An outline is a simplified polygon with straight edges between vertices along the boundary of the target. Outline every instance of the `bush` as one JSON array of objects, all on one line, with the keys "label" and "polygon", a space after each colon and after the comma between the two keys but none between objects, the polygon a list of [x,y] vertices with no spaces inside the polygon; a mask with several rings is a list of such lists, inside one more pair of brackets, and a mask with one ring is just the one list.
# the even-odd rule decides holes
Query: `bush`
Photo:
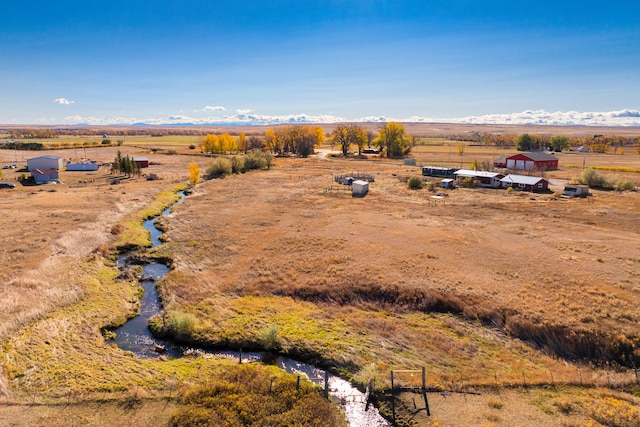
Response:
[{"label": "bush", "polygon": [[587,185],[591,188],[611,189],[613,187],[612,183],[603,176],[593,169],[589,168],[582,171],[581,176],[576,180],[581,184]]},{"label": "bush", "polygon": [[169,322],[169,328],[173,334],[178,335],[190,335],[193,331],[195,320],[194,316],[188,313],[179,313],[179,312],[171,315]]},{"label": "bush", "polygon": [[238,156],[233,156],[231,159],[231,163],[232,173],[236,174],[245,172],[245,162],[243,158]]},{"label": "bush", "polygon": [[414,190],[422,189],[424,187],[424,183],[421,177],[413,176],[408,181],[408,188]]},{"label": "bush", "polygon": [[206,179],[220,178],[232,173],[232,166],[231,162],[227,159],[223,158],[215,158],[209,166],[206,171]]},{"label": "bush", "polygon": [[194,148],[195,150],[196,146],[192,144],[190,146],[189,144],[189,149],[193,150]]},{"label": "bush", "polygon": [[265,350],[269,351],[273,350],[277,350],[279,346],[279,338],[278,340],[279,332],[279,327],[276,325],[272,325],[262,330],[260,337],[260,342]]},{"label": "bush", "polygon": [[624,191],[633,191],[635,190],[635,186],[632,181],[626,180],[621,180],[616,182],[615,187],[617,190]]},{"label": "bush", "polygon": [[262,152],[256,152],[254,151],[247,154],[244,158],[244,166],[245,170],[260,169],[267,167],[266,158]]},{"label": "bush", "polygon": [[112,141],[110,139],[106,138],[101,141],[102,146],[103,145],[111,145]]}]

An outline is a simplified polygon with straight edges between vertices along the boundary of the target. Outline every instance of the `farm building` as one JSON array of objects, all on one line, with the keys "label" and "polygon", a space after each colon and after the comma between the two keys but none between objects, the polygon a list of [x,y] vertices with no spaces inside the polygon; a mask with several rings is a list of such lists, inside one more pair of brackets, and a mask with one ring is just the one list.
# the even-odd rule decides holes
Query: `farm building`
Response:
[{"label": "farm building", "polygon": [[149,167],[149,160],[145,157],[133,157],[133,161],[137,164],[138,164],[140,168],[145,168]]},{"label": "farm building", "polygon": [[422,166],[422,176],[430,176],[446,178],[454,178],[455,176],[454,174],[456,170],[455,168],[440,167],[434,166]]},{"label": "farm building", "polygon": [[369,187],[369,182],[360,180],[356,180],[352,182],[352,196],[355,197],[363,197],[367,195]]},{"label": "farm building", "polygon": [[455,183],[454,179],[448,178],[444,179],[442,179],[441,184],[442,188],[446,188],[451,189],[455,188]]},{"label": "farm building", "polygon": [[538,192],[548,190],[549,182],[545,178],[539,177],[526,176],[509,174],[500,180],[503,188],[508,188],[510,187],[516,190],[534,192]]},{"label": "farm building", "polygon": [[62,157],[58,156],[50,155],[45,155],[43,156],[35,157],[27,160],[27,166],[29,171],[33,171],[37,169],[44,170],[48,170],[53,169],[60,170],[63,166],[63,161]]},{"label": "farm building", "polygon": [[59,173],[57,169],[35,169],[31,170],[31,174],[36,184],[44,184],[48,183],[52,181],[59,181]]},{"label": "farm building", "polygon": [[67,171],[96,171],[98,170],[100,166],[94,162],[84,162],[80,163],[67,163],[66,168]]},{"label": "farm building", "polygon": [[494,167],[504,168],[518,170],[554,170],[558,169],[558,158],[552,155],[540,152],[528,153],[519,153],[508,156],[503,156],[494,160]]},{"label": "farm building", "polygon": [[453,173],[458,181],[463,179],[470,178],[474,181],[478,181],[482,187],[486,187],[499,188],[501,185],[500,180],[505,175],[494,172],[486,171],[481,171],[467,170],[462,169]]}]

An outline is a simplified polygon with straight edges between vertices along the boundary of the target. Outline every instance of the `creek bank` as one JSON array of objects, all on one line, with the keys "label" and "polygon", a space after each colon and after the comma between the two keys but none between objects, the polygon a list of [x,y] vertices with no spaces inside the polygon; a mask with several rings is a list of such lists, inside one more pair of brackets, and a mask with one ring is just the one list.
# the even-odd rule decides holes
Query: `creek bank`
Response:
[{"label": "creek bank", "polygon": [[[169,357],[174,358],[193,356],[209,358],[232,358],[244,362],[270,362],[286,372],[304,377],[321,386],[327,386],[329,395],[341,403],[349,426],[378,427],[386,427],[391,425],[374,406],[368,404],[369,398],[348,381],[331,374],[327,370],[311,364],[261,351],[237,351],[229,348],[223,349],[210,343],[194,340],[185,333],[180,333],[180,328],[167,330],[166,326],[169,319],[162,307],[158,292],[157,285],[169,271],[173,261],[168,257],[155,257],[141,250],[119,256],[117,264],[125,274],[130,275],[131,266],[141,267],[138,281],[142,289],[139,313],[117,328],[102,328],[108,332],[104,334],[122,350],[132,352],[136,357],[143,358]],[[159,246],[162,240],[162,231],[154,225],[160,217],[168,215],[173,207],[184,200],[185,194],[180,192],[180,200],[162,211],[161,216],[144,221],[144,227],[150,232],[152,248]],[[313,360],[320,366],[328,367],[331,363],[321,358],[319,354],[298,350],[289,353],[304,360]],[[182,320],[187,328],[195,319],[189,314]],[[245,348],[256,350],[261,348],[260,344],[247,342]],[[149,327],[160,322],[163,328]],[[155,336],[152,330],[156,330],[160,336]]]}]

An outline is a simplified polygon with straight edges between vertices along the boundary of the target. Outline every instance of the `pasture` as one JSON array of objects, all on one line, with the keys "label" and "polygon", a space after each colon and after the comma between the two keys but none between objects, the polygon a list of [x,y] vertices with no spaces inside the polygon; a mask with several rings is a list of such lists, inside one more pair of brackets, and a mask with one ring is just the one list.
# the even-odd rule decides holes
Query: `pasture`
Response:
[{"label": "pasture", "polygon": [[[376,161],[310,159],[276,159],[274,168],[200,183],[163,223],[167,242],[155,252],[173,258],[173,269],[160,286],[168,316],[192,315],[195,321],[187,336],[194,341],[248,348],[265,346],[265,331],[277,331],[271,345],[281,352],[317,362],[359,382],[374,377],[379,391],[388,387],[389,370],[426,367],[429,387],[452,392],[456,398],[433,395],[432,417],[413,420],[423,425],[437,421],[443,425],[537,423],[580,425],[595,420],[604,425],[616,425],[603,417],[609,405],[637,417],[640,397],[630,369],[611,369],[587,354],[594,344],[610,351],[630,343],[637,348],[640,296],[640,197],[637,192],[594,191],[589,199],[565,200],[552,193],[536,195],[498,190],[452,189],[444,199],[433,199],[429,190],[408,190],[405,179],[420,173],[418,168]],[[150,205],[169,203],[162,194],[187,181],[187,164],[195,160],[204,171],[210,160],[189,149],[190,139],[166,136],[145,140],[125,139],[123,146],[87,148],[89,158],[108,163],[120,149],[124,154],[147,156],[159,180],[131,177],[114,186],[109,171],[61,173],[62,184],[3,190],[0,213],[7,226],[0,228],[3,298],[0,307],[0,361],[0,421],[18,418],[17,425],[30,423],[36,412],[16,413],[15,408],[36,401],[42,417],[58,418],[66,401],[77,420],[89,420],[103,402],[128,402],[133,394],[136,398],[129,412],[113,412],[120,421],[142,419],[166,401],[173,410],[176,396],[221,373],[228,362],[202,359],[138,360],[106,343],[100,328],[121,322],[136,309],[138,288],[134,280],[119,277],[113,261],[114,247],[126,243],[120,228],[133,229]],[[610,177],[623,175],[640,186],[640,174],[605,169],[640,166],[640,155],[578,155],[562,153],[560,157],[561,170],[544,174],[560,183],[579,174],[583,159]],[[454,140],[431,140],[411,153],[421,163],[462,165],[495,158],[496,148],[467,146],[459,156]],[[376,178],[366,198],[354,199],[347,193],[322,193],[335,173],[371,172]],[[34,152],[0,152],[1,161],[25,162]],[[479,391],[479,396],[457,401],[457,391]],[[46,152],[76,158],[74,147]],[[21,170],[4,170],[3,180],[15,181]],[[451,416],[456,405],[467,408],[459,419]],[[409,412],[412,395],[402,395]]]}]

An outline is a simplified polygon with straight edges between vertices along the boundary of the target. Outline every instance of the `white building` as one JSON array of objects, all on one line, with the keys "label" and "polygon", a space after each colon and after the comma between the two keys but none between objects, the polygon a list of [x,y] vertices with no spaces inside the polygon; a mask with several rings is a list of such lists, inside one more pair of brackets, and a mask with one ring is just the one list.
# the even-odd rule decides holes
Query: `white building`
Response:
[{"label": "white building", "polygon": [[53,169],[58,170],[62,169],[63,165],[63,158],[59,156],[49,155],[43,155],[45,156],[36,157],[27,160],[28,171],[33,171],[37,169],[42,170],[51,170]]}]

